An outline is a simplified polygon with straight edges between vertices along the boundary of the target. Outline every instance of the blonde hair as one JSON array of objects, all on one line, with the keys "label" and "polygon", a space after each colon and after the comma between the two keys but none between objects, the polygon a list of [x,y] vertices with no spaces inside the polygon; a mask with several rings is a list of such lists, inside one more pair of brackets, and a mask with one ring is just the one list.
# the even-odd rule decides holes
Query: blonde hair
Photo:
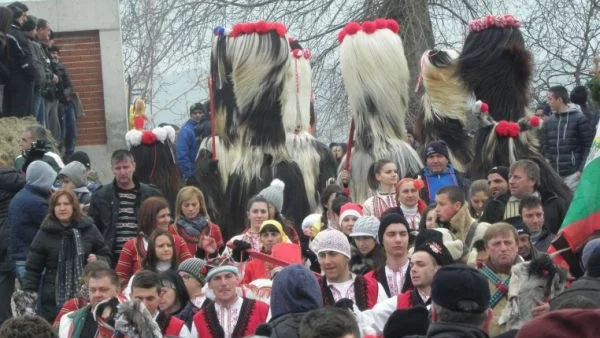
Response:
[{"label": "blonde hair", "polygon": [[194,195],[197,197],[200,205],[199,214],[208,218],[209,216],[206,207],[205,199],[203,194],[201,190],[194,186],[186,186],[179,190],[176,198],[175,217],[175,224],[182,215],[181,208],[182,204],[187,201],[191,199]]},{"label": "blonde hair", "polygon": [[7,153],[3,152],[0,152],[0,166],[6,166],[4,167],[11,166],[12,164],[12,162]]},{"label": "blonde hair", "polygon": [[517,244],[518,242],[518,234],[514,226],[508,223],[504,222],[498,222],[491,225],[486,231],[483,237],[484,242],[487,248],[488,242],[495,237],[502,235],[513,235],[514,238]]}]

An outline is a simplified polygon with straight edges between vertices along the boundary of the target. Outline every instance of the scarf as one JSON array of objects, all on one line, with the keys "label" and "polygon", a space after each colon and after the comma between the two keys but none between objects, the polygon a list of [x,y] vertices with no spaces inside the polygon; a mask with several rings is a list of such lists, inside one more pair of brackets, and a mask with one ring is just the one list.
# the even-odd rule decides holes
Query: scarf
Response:
[{"label": "scarf", "polygon": [[61,247],[59,252],[58,269],[56,277],[56,284],[55,297],[57,306],[61,306],[68,300],[75,297],[80,290],[80,279],[83,273],[84,253],[80,234],[78,229],[71,227],[65,231],[61,241]]},{"label": "scarf", "polygon": [[418,211],[418,204],[413,207],[408,207],[402,204],[401,203],[400,207],[406,219],[409,223],[409,228],[410,226],[411,231],[416,230],[418,230],[421,217],[421,216]]},{"label": "scarf", "polygon": [[489,303],[489,307],[493,309],[500,301],[504,297],[508,294],[509,289],[508,288],[511,279],[510,275],[505,281],[501,281],[499,277],[486,265],[484,264],[480,270],[486,278],[496,285],[496,290],[491,296]]},{"label": "scarf", "polygon": [[208,218],[203,216],[199,216],[193,219],[188,219],[184,216],[182,216],[177,220],[177,225],[183,229],[185,233],[193,237],[195,237],[201,234],[203,230],[207,227],[208,223]]}]

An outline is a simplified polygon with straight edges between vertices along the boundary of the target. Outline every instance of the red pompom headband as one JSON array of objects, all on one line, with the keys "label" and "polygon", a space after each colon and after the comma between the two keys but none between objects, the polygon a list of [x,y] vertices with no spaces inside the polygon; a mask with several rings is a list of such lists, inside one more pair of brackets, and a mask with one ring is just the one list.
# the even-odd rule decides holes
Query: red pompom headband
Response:
[{"label": "red pompom headband", "polygon": [[250,23],[241,23],[234,25],[228,36],[235,38],[241,35],[255,34],[266,34],[273,30],[279,37],[285,37],[287,30],[286,26],[282,23],[276,22],[267,22],[261,20],[261,21]]},{"label": "red pompom headband", "polygon": [[471,32],[480,32],[493,27],[506,28],[520,28],[521,21],[513,16],[509,14],[505,14],[500,16],[494,16],[489,14],[484,17],[473,20],[469,23],[468,27]]},{"label": "red pompom headband", "polygon": [[338,39],[339,43],[342,43],[346,36],[354,35],[360,31],[364,31],[366,34],[371,34],[378,30],[383,29],[388,29],[395,33],[398,33],[400,29],[400,26],[398,22],[392,19],[380,19],[382,18],[371,21],[366,21],[361,24],[353,21],[349,22],[338,34]]},{"label": "red pompom headband", "polygon": [[295,58],[299,59],[303,57],[303,58],[307,59],[307,60],[311,58],[312,54],[310,50],[308,49],[294,49],[293,51],[292,49],[292,54]]},{"label": "red pompom headband", "polygon": [[404,178],[399,181],[396,186],[398,191],[403,184],[412,182],[414,186],[415,189],[420,191],[421,190],[424,188],[424,181],[419,177],[415,179],[413,178]]}]

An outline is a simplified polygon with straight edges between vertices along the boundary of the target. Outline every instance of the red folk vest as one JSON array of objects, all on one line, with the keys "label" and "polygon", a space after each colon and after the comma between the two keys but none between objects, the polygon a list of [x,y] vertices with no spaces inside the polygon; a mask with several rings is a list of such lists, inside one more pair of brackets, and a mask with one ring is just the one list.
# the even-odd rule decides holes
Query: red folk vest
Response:
[{"label": "red folk vest", "polygon": [[162,332],[164,336],[173,336],[178,337],[180,333],[181,330],[185,324],[185,322],[175,317],[171,317],[168,325],[164,331]]},{"label": "red folk vest", "polygon": [[[231,338],[241,338],[254,334],[257,327],[261,324],[265,323],[269,312],[269,306],[265,303],[259,301],[244,299],[240,312],[237,324]],[[201,310],[194,316],[193,321],[199,337],[206,338],[219,338],[223,336],[223,330],[218,320],[214,303]]]}]

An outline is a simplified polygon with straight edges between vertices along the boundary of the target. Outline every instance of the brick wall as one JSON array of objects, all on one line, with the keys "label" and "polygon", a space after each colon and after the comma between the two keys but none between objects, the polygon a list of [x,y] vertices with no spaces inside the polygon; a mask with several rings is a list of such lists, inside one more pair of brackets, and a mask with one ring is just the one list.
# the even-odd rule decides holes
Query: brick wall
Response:
[{"label": "brick wall", "polygon": [[61,60],[66,66],[71,77],[74,91],[78,93],[84,107],[86,116],[77,120],[78,135],[77,140],[77,146],[88,145],[103,145],[107,143],[105,117],[104,97],[102,75],[99,35],[98,31],[85,31],[83,32],[56,33],[55,41],[61,51]]}]

